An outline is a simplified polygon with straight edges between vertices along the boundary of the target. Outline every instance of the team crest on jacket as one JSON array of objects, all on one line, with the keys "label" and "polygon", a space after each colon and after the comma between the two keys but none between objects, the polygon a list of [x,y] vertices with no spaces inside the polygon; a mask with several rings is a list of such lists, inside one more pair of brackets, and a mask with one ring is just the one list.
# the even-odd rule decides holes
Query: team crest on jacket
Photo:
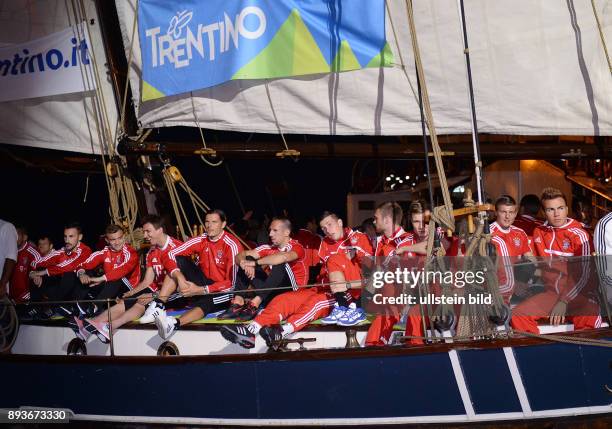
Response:
[{"label": "team crest on jacket", "polygon": [[521,243],[521,241],[519,237],[514,237],[513,240],[515,247],[520,247]]},{"label": "team crest on jacket", "polygon": [[351,239],[351,243],[354,245],[356,245],[358,240],[357,241],[357,237],[352,237]]},{"label": "team crest on jacket", "polygon": [[217,259],[219,259],[219,260],[223,258],[223,252],[222,250],[218,250],[217,252],[217,256],[216,254]]},{"label": "team crest on jacket", "polygon": [[565,239],[564,238],[562,246],[563,250],[567,250],[569,249],[571,244],[569,240]]}]

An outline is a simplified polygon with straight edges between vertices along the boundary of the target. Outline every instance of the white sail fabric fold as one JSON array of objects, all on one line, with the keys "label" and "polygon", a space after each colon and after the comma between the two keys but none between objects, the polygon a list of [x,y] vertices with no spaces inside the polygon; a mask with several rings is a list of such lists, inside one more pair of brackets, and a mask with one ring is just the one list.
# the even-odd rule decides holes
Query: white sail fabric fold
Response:
[{"label": "white sail fabric fold", "polygon": [[[590,1],[510,0],[465,0],[465,6],[479,131],[486,133],[533,135],[612,135],[612,80]],[[387,37],[394,53],[396,66],[392,68],[363,70],[269,81],[270,100],[262,80],[236,81],[192,93],[199,123],[204,128],[250,132],[278,133],[279,128],[286,133],[322,134],[417,135],[421,133],[420,118],[416,94],[416,80],[405,3],[399,0],[388,0]],[[465,134],[471,132],[461,28],[455,0],[414,1],[416,25],[437,132],[441,134]],[[138,117],[143,127],[196,126],[190,96],[186,93],[140,104],[140,45],[136,39],[130,77]],[[135,0],[115,0],[127,57],[131,42]],[[595,4],[607,42],[612,45],[612,7],[609,1],[596,0]],[[278,120],[276,124],[269,102],[274,104]]]}]

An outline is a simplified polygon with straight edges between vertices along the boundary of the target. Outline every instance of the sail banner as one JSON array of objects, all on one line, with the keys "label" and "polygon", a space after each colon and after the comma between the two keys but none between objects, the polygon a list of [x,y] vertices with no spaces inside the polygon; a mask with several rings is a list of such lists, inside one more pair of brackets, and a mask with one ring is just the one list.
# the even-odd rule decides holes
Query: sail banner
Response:
[{"label": "sail banner", "polygon": [[362,68],[392,66],[393,56],[385,37],[385,0],[217,0],[140,0],[138,15],[139,34],[142,56],[142,101],[210,87],[235,79],[266,79],[354,70]]},{"label": "sail banner", "polygon": [[95,81],[93,77],[88,49],[91,45],[83,28],[84,23],[50,35],[23,43],[0,48],[0,102],[88,91],[96,89]]}]

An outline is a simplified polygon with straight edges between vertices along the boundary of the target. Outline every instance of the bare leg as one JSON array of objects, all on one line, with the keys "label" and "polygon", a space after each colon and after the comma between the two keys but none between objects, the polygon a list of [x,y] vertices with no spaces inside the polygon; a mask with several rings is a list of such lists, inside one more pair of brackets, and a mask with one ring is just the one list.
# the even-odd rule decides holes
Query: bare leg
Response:
[{"label": "bare leg", "polygon": [[331,284],[330,287],[332,293],[336,293],[343,292],[347,291],[346,280],[343,271],[335,271],[329,273],[329,279]]},{"label": "bare leg", "polygon": [[166,276],[162,284],[162,287],[160,292],[159,293],[159,298],[163,303],[167,302],[169,296],[176,291],[177,287],[177,285],[175,281],[168,275],[169,276]]},{"label": "bare leg", "polygon": [[[115,305],[111,307],[111,318],[113,321],[117,318],[121,316],[125,311],[125,306],[123,301],[121,301]],[[92,321],[97,322],[104,323],[108,322],[108,312],[109,311],[105,310],[94,318],[93,317]]]},{"label": "bare leg", "polygon": [[197,307],[196,307],[183,314],[180,318],[181,327],[192,322],[200,319],[204,317],[204,313],[201,308]]},{"label": "bare leg", "polygon": [[138,318],[144,314],[145,310],[145,306],[137,302],[133,307],[126,311],[120,316],[117,318],[113,318],[112,325],[113,330],[117,329],[125,324],[130,322]]}]

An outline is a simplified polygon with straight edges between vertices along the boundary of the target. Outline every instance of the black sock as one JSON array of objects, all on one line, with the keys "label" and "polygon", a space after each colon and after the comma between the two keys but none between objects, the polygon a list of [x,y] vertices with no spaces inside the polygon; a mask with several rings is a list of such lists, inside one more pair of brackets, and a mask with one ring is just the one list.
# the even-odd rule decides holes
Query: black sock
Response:
[{"label": "black sock", "polygon": [[159,308],[164,309],[165,309],[165,303],[158,298],[157,297],[154,301]]},{"label": "black sock", "polygon": [[334,297],[339,306],[348,307],[349,305],[348,301],[346,297],[346,293],[344,292],[336,292],[338,293],[334,293]]},{"label": "black sock", "polygon": [[175,329],[179,329],[181,325],[181,320],[180,318],[176,318],[175,321],[176,321],[175,325]]}]

